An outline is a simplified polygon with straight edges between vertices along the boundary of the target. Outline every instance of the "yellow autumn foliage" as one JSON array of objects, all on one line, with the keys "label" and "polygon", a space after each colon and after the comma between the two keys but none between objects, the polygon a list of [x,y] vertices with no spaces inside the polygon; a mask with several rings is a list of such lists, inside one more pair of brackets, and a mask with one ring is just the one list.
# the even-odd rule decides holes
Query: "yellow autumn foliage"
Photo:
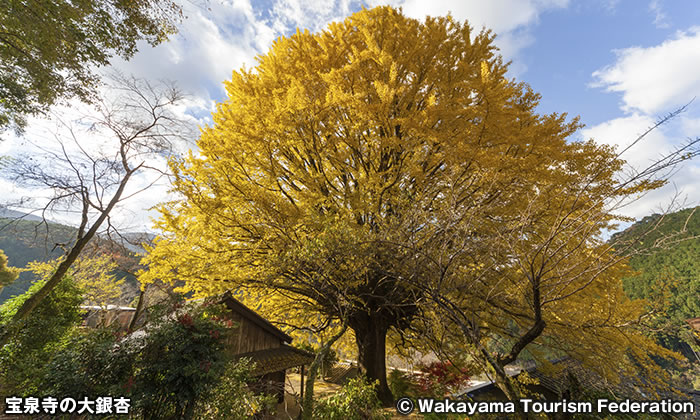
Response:
[{"label": "yellow autumn foliage", "polygon": [[[573,355],[611,379],[631,371],[630,353],[651,370],[650,352],[672,357],[630,327],[643,313],[643,305],[626,299],[619,283],[628,268],[603,242],[600,234],[620,218],[606,211],[607,199],[644,192],[659,186],[659,182],[635,182],[622,185],[614,178],[624,164],[608,146],[568,140],[581,126],[576,118],[567,121],[566,114],[538,115],[535,110],[540,97],[525,84],[505,78],[507,68],[493,46],[493,35],[446,17],[414,20],[389,7],[379,7],[357,13],[319,33],[301,32],[277,40],[254,68],[235,71],[225,87],[229,98],[217,106],[212,125],[202,129],[198,153],[171,162],[175,177],[173,188],[183,198],[163,205],[156,227],[163,232],[144,261],[149,267],[139,280],[181,282],[181,289],[201,297],[234,288],[243,301],[280,325],[310,328],[328,336],[347,313],[358,347],[360,364],[386,388],[383,367],[384,342],[388,329],[404,330],[419,319],[439,323],[460,321],[443,316],[431,301],[447,302],[472,317],[480,332],[464,342],[466,346],[516,338],[532,326],[534,305],[547,325],[531,346],[548,346]],[[299,338],[309,334],[306,329],[297,331]]]},{"label": "yellow autumn foliage", "polygon": [[[84,304],[89,305],[106,306],[112,304],[117,304],[122,293],[122,288],[125,279],[117,280],[115,273],[118,269],[117,264],[107,255],[80,257],[67,273],[72,277],[76,284],[83,292]],[[47,279],[55,270],[60,260],[53,260],[46,262],[32,261],[27,266],[27,270],[31,271],[38,279]]]}]

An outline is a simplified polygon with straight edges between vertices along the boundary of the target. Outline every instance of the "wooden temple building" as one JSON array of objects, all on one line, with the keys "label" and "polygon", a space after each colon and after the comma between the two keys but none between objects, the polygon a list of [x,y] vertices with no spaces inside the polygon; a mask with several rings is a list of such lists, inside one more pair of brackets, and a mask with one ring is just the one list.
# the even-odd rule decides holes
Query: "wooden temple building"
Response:
[{"label": "wooden temple building", "polygon": [[230,319],[235,322],[238,326],[228,340],[228,346],[232,355],[237,358],[250,358],[255,364],[255,368],[252,373],[254,377],[259,378],[256,388],[269,394],[277,394],[281,402],[284,396],[284,387],[286,379],[286,370],[293,368],[300,367],[301,379],[301,390],[303,394],[304,366],[310,364],[314,358],[313,354],[290,346],[292,338],[255,312],[244,305],[233,297],[229,291],[222,296],[222,302],[230,312]]},{"label": "wooden temple building", "polygon": [[[234,298],[230,292],[226,292],[221,297],[221,303],[225,305],[229,312],[226,317],[234,322],[236,327],[227,339],[228,352],[234,359],[247,358],[251,359],[255,364],[252,375],[256,382],[250,385],[254,390],[276,395],[281,402],[284,398],[284,393],[287,369],[299,368],[301,376],[301,392],[303,398],[304,378],[304,366],[311,364],[314,358],[314,354],[290,346],[292,338],[272,324],[267,320]],[[131,320],[136,313],[136,308],[111,306],[106,307],[90,306],[82,307],[85,311],[83,326],[94,328],[118,323],[119,328],[124,331],[128,330]],[[139,319],[139,324],[144,321]]]}]

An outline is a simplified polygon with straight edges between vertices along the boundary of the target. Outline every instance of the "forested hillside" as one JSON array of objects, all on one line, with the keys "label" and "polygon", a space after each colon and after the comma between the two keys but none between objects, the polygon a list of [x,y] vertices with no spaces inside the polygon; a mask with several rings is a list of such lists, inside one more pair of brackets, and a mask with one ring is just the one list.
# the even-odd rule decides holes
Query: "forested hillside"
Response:
[{"label": "forested hillside", "polygon": [[[60,224],[51,222],[44,224],[37,221],[28,219],[20,220],[0,217],[0,249],[6,254],[10,266],[24,268],[30,261],[46,261],[60,257],[64,251],[61,247],[69,243],[75,234],[75,228]],[[16,281],[0,290],[0,304],[12,297],[23,293],[29,288],[34,279],[31,272],[23,271]],[[118,279],[126,278],[125,286],[128,290],[125,296],[126,301],[130,295],[136,295],[138,287],[134,276],[122,271],[115,273]],[[138,257],[125,249],[110,243],[109,252],[118,254],[123,259],[129,259],[137,261]],[[107,247],[104,243],[101,247]]]},{"label": "forested hillside", "polygon": [[683,210],[662,216],[657,214],[646,217],[624,231],[614,235],[611,240],[618,244],[622,244],[635,238],[641,238],[630,250],[630,264],[639,274],[623,280],[625,290],[630,297],[648,299],[652,308],[655,312],[651,324],[659,341],[667,347],[688,354],[690,349],[685,341],[689,341],[687,319],[700,316],[700,207]]},{"label": "forested hillside", "polygon": [[[6,218],[0,218],[0,247],[8,257],[9,266],[24,268],[31,261],[46,261],[57,258],[63,254],[63,249],[55,245],[65,243],[74,235],[74,228],[52,222],[47,225],[31,220],[17,220]],[[29,287],[33,278],[31,272],[22,272],[16,281],[0,290],[0,303],[14,296],[25,292]]]}]

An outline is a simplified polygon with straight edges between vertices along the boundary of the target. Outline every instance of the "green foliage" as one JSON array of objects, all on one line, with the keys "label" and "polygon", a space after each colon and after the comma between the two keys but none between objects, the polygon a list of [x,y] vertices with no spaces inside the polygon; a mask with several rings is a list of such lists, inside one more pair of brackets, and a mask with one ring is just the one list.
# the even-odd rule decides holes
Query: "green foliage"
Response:
[{"label": "green foliage", "polygon": [[[12,265],[18,267],[23,267],[32,261],[47,261],[61,256],[63,252],[60,248],[51,249],[54,243],[67,243],[75,234],[75,228],[52,223],[48,224],[48,228],[41,226],[35,221],[0,218],[0,225],[4,228],[0,230],[0,249],[3,249]],[[18,296],[28,290],[34,278],[30,272],[22,272],[16,281],[0,290],[0,303],[14,296]]]},{"label": "green foliage", "polygon": [[[40,225],[38,221],[26,220],[13,220],[0,217],[0,247],[6,254],[11,264],[16,267],[25,267],[31,262],[46,262],[61,257],[64,252],[60,247],[52,248],[56,244],[65,244],[70,243],[75,239],[76,229],[72,227],[50,222],[47,226]],[[29,271],[22,271],[16,281],[0,289],[0,304],[14,296],[22,294],[29,288],[36,277]],[[136,294],[137,282],[133,275],[123,271],[114,271],[117,281],[124,279],[126,283],[125,287],[130,295]],[[138,261],[134,255],[129,255],[128,251],[118,249],[115,256],[123,260],[124,264],[131,264],[131,260]],[[101,243],[101,245],[94,245],[100,250],[117,248],[112,244]]]},{"label": "green foliage", "polygon": [[216,386],[200,403],[197,409],[197,418],[227,420],[248,419],[257,413],[270,413],[276,404],[276,396],[268,395],[253,394],[247,385],[253,379],[249,376],[253,366],[250,360],[243,358],[234,363],[228,363]]},{"label": "green foliage", "polygon": [[620,245],[637,238],[642,237],[633,248],[634,255],[630,258],[630,266],[638,273],[623,280],[625,291],[630,297],[647,299],[653,315],[650,326],[657,341],[666,347],[684,353],[692,358],[688,346],[692,339],[687,332],[688,327],[685,320],[700,315],[700,242],[700,213],[696,213],[694,209],[686,209],[681,211],[662,216],[658,215],[648,216],[624,231],[613,236],[611,240]]},{"label": "green foliage", "polygon": [[43,0],[6,0],[0,9],[0,129],[13,125],[17,128],[24,127],[26,115],[45,112],[50,105],[71,97],[89,100],[97,84],[98,76],[93,70],[97,67],[108,65],[113,54],[128,60],[137,50],[137,41],[145,40],[154,46],[175,32],[175,25],[181,17],[181,7],[171,0],[150,0],[142,1],[102,0],[53,1]]},{"label": "green foliage", "polygon": [[72,328],[81,321],[81,313],[79,306],[83,300],[82,290],[77,287],[72,279],[67,277],[41,302],[31,316],[21,321],[20,325],[10,325],[9,321],[20,306],[44,284],[45,280],[38,281],[25,293],[6,302],[0,307],[0,329],[11,329],[12,335],[8,343],[0,349],[0,391],[17,395],[38,395],[46,391],[40,384],[46,366],[57,349],[61,347],[62,340]]},{"label": "green foliage", "polygon": [[[83,299],[83,292],[70,277],[66,277],[21,325],[17,325],[9,343],[0,350],[0,395],[60,396],[71,395],[125,395],[132,399],[133,413],[144,418],[193,418],[196,406],[199,413],[196,418],[247,418],[254,413],[266,410],[274,398],[254,395],[246,386],[251,368],[248,362],[231,362],[224,351],[226,337],[231,329],[221,316],[223,308],[210,302],[184,306],[181,299],[148,309],[150,322],[142,331],[126,337],[116,328],[91,329],[73,328],[82,320],[79,306]],[[37,282],[24,294],[8,301],[0,307],[0,327],[7,328],[14,313],[28,297],[42,286],[45,280]]]},{"label": "green foliage", "polygon": [[179,313],[174,317],[164,317],[156,320],[143,337],[136,340],[140,349],[134,368],[133,387],[131,381],[125,384],[135,399],[135,406],[143,411],[144,416],[148,418],[164,418],[175,415],[178,419],[193,411],[198,398],[209,390],[214,384],[224,367],[225,361],[223,353],[224,345],[222,338],[226,329],[224,325],[210,317],[203,308],[198,307],[193,310]]},{"label": "green foliage", "polygon": [[399,398],[408,396],[409,397],[417,396],[417,387],[413,380],[412,375],[408,374],[407,373],[393,368],[388,377],[388,383],[394,397],[398,399]]},{"label": "green foliage", "polygon": [[128,346],[123,340],[119,340],[119,332],[114,328],[102,328],[98,329],[74,329],[54,356],[46,368],[41,387],[46,390],[48,395],[123,395],[125,390],[123,386],[131,373],[136,348]]},{"label": "green foliage", "polygon": [[[151,308],[149,316],[150,322],[144,329],[123,338],[116,330],[108,329],[75,332],[55,355],[49,365],[43,382],[44,387],[56,395],[125,395],[131,397],[133,412],[145,418],[192,418],[198,405],[210,413],[219,413],[227,408],[224,402],[210,408],[207,398],[221,395],[226,390],[243,389],[244,385],[237,382],[247,375],[247,366],[230,365],[224,353],[225,339],[230,329],[218,316],[222,310],[218,305],[207,304],[183,306],[182,300]],[[259,401],[248,394],[228,396],[235,399],[227,404],[238,404],[238,398]]]},{"label": "green foliage", "polygon": [[357,377],[349,381],[339,392],[329,397],[317,401],[314,408],[314,418],[332,420],[364,420],[369,419],[374,420],[389,418],[388,414],[382,412],[381,408],[381,404],[376,394],[376,383],[371,383],[363,377]]},{"label": "green foliage", "polygon": [[[321,370],[321,375],[326,376],[330,373],[331,370],[339,360],[338,356],[335,350],[330,347],[321,362],[320,372]],[[306,342],[302,342],[295,345],[299,349],[315,354],[319,352],[321,346],[315,346],[310,343]]]},{"label": "green foliage", "polygon": [[633,241],[632,250],[637,251],[654,251],[671,248],[687,239],[692,239],[700,233],[700,214],[695,214],[699,208],[688,208],[673,213],[665,214],[653,214],[645,217],[623,231],[615,234],[611,237],[611,242],[620,245]]},{"label": "green foliage", "polygon": [[[104,307],[110,304],[117,304],[122,292],[123,280],[117,280],[114,274],[117,270],[118,266],[109,255],[100,255],[96,256],[80,256],[68,270],[68,276],[72,277],[78,286],[83,290],[84,304],[89,305],[96,305]],[[33,261],[28,264],[27,269],[33,272],[38,278],[50,278],[57,269],[62,260],[57,259],[47,262],[39,262]]]}]

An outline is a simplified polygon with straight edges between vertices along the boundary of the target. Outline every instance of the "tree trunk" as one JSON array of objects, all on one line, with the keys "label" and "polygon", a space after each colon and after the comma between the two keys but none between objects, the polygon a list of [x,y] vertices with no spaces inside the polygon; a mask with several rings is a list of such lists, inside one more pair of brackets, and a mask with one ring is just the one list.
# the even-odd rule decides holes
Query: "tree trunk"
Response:
[{"label": "tree trunk", "polygon": [[191,400],[186,403],[184,413],[183,419],[189,420],[193,418],[194,418],[195,400]]},{"label": "tree trunk", "polygon": [[127,333],[131,333],[134,329],[138,320],[138,319],[143,311],[143,307],[147,285],[141,289],[139,295],[137,306],[133,316],[129,324],[128,328]]},{"label": "tree trunk", "polygon": [[[477,346],[484,357],[493,370],[495,383],[498,388],[503,392],[508,400],[514,402],[520,398],[521,393],[517,386],[507,374],[505,366],[500,363],[479,343]],[[529,418],[528,414],[521,411],[517,410],[513,417],[525,420]]]},{"label": "tree trunk", "polygon": [[388,386],[387,377],[385,356],[386,350],[386,337],[390,324],[389,320],[377,313],[354,316],[350,324],[355,334],[358,351],[358,362],[360,370],[371,382],[378,381],[377,392],[377,396],[384,406],[392,406],[394,402],[392,394]]},{"label": "tree trunk", "polygon": [[19,324],[47,295],[61,282],[71,266],[76,260],[87,242],[91,238],[82,238],[78,240],[64,260],[59,264],[56,270],[41,288],[26,300],[18,309],[11,320],[6,326],[0,337],[0,347],[4,346],[20,324]]},{"label": "tree trunk", "polygon": [[314,360],[310,366],[308,372],[307,380],[302,403],[302,420],[311,420],[313,415],[313,401],[315,379],[317,375],[320,365],[333,344],[344,334],[347,329],[347,322],[344,320],[341,330],[322,346],[317,353]]},{"label": "tree trunk", "polygon": [[[520,393],[516,385],[513,381],[512,378],[508,377],[504,370],[496,370],[495,375],[495,383],[498,388],[505,394],[508,400],[514,402],[518,401]],[[513,417],[518,419],[525,420],[529,418],[529,414],[518,410],[516,412]]]},{"label": "tree trunk", "polygon": [[100,214],[88,231],[83,234],[81,234],[87,222],[87,206],[84,202],[83,213],[83,222],[78,232],[78,235],[74,244],[47,281],[40,289],[31,296],[19,307],[6,327],[4,331],[0,331],[0,347],[3,347],[8,342],[13,330],[19,326],[21,321],[29,315],[51,292],[62,280],[72,265],[77,259],[88,242],[96,235],[97,231],[119,201],[130,178],[136,169],[131,169],[124,163],[126,173],[120,181],[118,188],[106,207]]}]

